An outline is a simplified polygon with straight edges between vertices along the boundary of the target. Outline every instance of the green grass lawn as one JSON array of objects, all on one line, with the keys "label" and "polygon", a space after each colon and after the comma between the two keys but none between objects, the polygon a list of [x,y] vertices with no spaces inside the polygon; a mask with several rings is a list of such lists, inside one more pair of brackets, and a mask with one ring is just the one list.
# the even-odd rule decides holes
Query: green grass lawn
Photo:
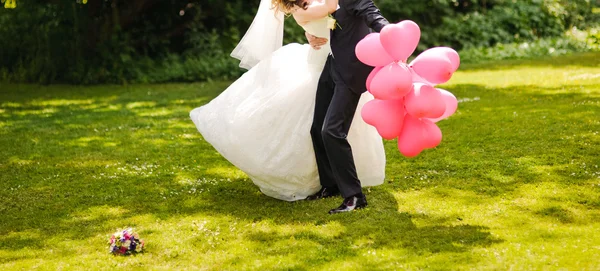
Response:
[{"label": "green grass lawn", "polygon": [[[339,204],[340,198],[313,202],[283,202],[262,195],[245,174],[232,166],[201,138],[187,115],[192,108],[206,103],[227,87],[228,83],[212,83],[85,87],[0,84],[0,270],[98,270],[134,268],[164,270],[202,269],[207,270],[375,270],[380,269],[479,270],[600,270],[600,54],[588,54],[542,60],[501,62],[463,67],[445,87],[461,100],[457,114],[439,124],[445,136],[441,145],[410,160],[401,156],[394,141],[386,142],[388,163],[386,184],[366,190],[370,207],[353,213],[330,216],[326,212]],[[108,253],[107,239],[117,228],[133,226],[147,243],[147,252],[130,257],[114,257]]]}]

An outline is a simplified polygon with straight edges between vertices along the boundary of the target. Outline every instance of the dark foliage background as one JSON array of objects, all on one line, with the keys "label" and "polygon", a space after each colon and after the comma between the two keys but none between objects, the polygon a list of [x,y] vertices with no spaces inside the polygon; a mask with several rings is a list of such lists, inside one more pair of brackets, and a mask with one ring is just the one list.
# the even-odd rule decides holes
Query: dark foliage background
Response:
[{"label": "dark foliage background", "polygon": [[[234,78],[242,72],[234,59],[229,57],[229,53],[250,24],[260,0],[106,0],[17,0],[15,8],[0,8],[0,80],[24,82],[93,84],[100,83],[153,82],[215,80]],[[598,1],[590,0],[374,0],[387,18],[395,22],[405,19],[415,20],[422,28],[422,39],[419,49],[444,45],[459,49],[484,48],[496,45],[560,37],[571,28],[585,29],[598,24]],[[303,31],[287,17],[285,42],[304,42]]]}]

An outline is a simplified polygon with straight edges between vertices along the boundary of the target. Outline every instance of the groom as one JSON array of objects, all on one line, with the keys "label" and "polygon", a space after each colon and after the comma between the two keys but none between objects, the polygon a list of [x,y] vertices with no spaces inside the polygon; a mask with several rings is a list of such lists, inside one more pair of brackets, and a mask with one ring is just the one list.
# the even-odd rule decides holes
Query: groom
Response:
[{"label": "groom", "polygon": [[[381,14],[379,10],[371,0],[339,0],[339,8],[333,15],[338,25],[331,33],[331,45],[332,53],[328,58],[318,84],[313,123],[311,129],[311,134],[322,188],[315,194],[308,197],[308,201],[335,196],[341,194],[344,199],[342,204],[337,208],[330,210],[330,214],[350,211],[367,206],[367,202],[357,175],[350,144],[346,140],[361,94],[366,91],[366,80],[372,68],[360,62],[355,55],[355,48],[359,41],[374,30],[378,32],[389,23]],[[306,35],[312,47],[318,49],[328,40],[315,37],[307,33]]]}]

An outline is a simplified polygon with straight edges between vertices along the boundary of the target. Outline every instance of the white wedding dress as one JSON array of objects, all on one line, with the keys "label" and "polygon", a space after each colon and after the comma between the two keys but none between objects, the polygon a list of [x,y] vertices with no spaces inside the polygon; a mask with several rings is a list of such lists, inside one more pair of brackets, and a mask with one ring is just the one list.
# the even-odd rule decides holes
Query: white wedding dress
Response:
[{"label": "white wedding dress", "polygon": [[[303,199],[319,190],[320,184],[310,132],[312,121],[318,80],[330,51],[329,45],[324,46],[319,50],[313,50],[309,45],[289,44],[279,49],[253,67],[208,104],[193,110],[190,115],[198,130],[209,143],[225,158],[248,175],[264,194],[281,200],[292,201]],[[367,91],[361,98],[348,137],[352,149],[358,176],[363,186],[373,186],[382,184],[385,176],[385,154],[382,139],[374,128],[365,123],[360,116],[362,106],[373,98]],[[305,31],[319,37],[329,38],[329,31],[326,17],[303,25]]]}]

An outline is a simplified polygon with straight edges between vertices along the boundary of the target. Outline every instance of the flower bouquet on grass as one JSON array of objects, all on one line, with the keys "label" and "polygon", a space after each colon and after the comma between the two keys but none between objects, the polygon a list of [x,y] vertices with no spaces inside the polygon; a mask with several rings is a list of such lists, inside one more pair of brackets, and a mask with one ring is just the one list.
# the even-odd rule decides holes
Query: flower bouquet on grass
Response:
[{"label": "flower bouquet on grass", "polygon": [[144,246],[144,241],[139,239],[139,235],[130,228],[126,229],[127,230],[118,231],[111,236],[109,240],[109,252],[115,255],[129,255],[141,252],[143,252]]}]

